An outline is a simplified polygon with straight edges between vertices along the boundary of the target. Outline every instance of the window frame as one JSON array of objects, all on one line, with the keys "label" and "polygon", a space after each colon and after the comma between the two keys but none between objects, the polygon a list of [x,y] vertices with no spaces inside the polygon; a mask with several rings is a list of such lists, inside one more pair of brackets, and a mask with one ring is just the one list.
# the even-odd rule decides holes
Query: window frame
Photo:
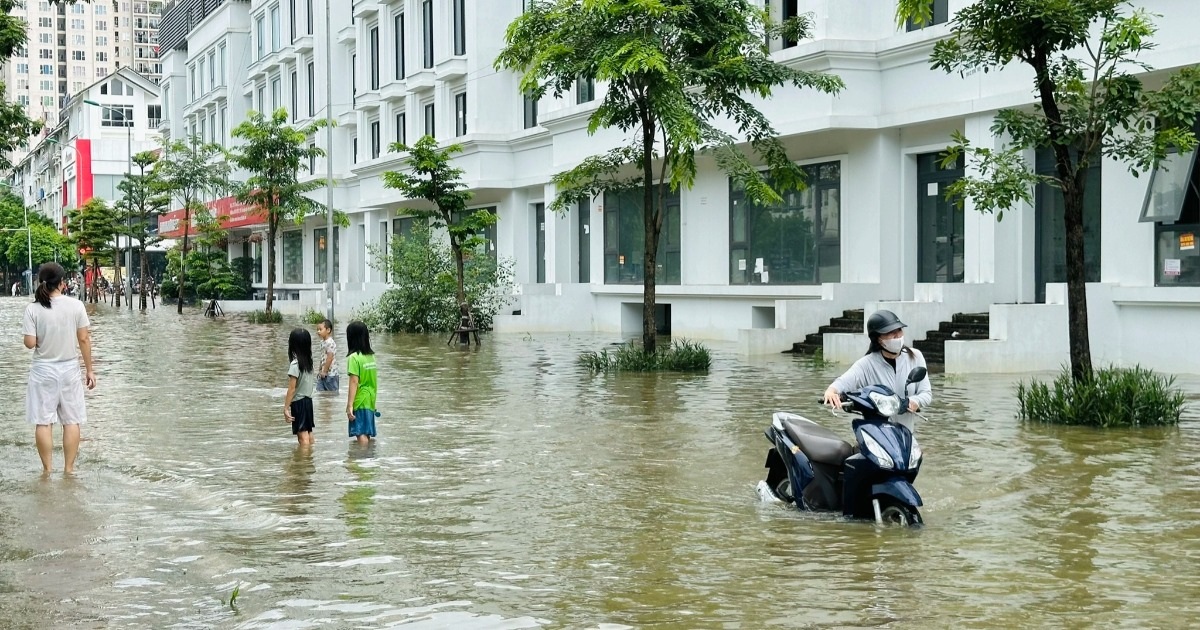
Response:
[{"label": "window frame", "polygon": [[460,137],[468,134],[467,113],[467,93],[463,91],[454,94],[455,112],[455,136]]}]

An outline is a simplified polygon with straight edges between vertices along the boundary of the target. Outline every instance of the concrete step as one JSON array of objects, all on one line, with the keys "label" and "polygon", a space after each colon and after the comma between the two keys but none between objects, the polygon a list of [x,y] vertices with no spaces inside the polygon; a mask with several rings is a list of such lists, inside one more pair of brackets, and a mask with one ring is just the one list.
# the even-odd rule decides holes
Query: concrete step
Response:
[{"label": "concrete step", "polygon": [[957,313],[952,316],[952,323],[971,324],[988,324],[990,321],[990,313]]},{"label": "concrete step", "polygon": [[952,332],[969,333],[987,335],[990,333],[990,323],[985,322],[981,323],[947,322],[940,322],[938,332]]}]

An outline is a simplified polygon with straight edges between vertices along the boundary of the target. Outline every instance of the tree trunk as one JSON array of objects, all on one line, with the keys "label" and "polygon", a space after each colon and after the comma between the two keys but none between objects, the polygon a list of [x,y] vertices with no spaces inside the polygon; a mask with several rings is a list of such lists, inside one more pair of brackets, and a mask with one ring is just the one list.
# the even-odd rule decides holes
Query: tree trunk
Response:
[{"label": "tree trunk", "polygon": [[[277,218],[273,212],[268,215],[267,256],[267,263],[268,267],[266,297],[265,300],[265,313],[271,313],[273,306],[273,292],[276,274],[275,257],[275,249],[277,226]],[[332,269],[328,269],[326,273],[332,273]],[[333,246],[330,242],[327,246]]]},{"label": "tree trunk", "polygon": [[121,268],[119,262],[119,252],[114,253],[114,271],[113,294],[113,301],[114,307],[121,307],[121,298],[120,289],[123,285],[121,273]]},{"label": "tree trunk", "polygon": [[177,313],[182,314],[183,308],[186,267],[186,262],[188,250],[188,238],[190,230],[190,200],[185,199],[184,207],[185,211],[184,224],[183,244],[181,253],[179,274],[178,275],[177,298]]},{"label": "tree trunk", "polygon": [[642,340],[644,352],[652,355],[656,350],[657,333],[656,318],[656,266],[659,230],[660,223],[654,201],[654,187],[652,158],[655,133],[655,125],[647,114],[643,114],[642,126],[643,132],[643,208],[644,230],[643,285],[643,323]]},{"label": "tree trunk", "polygon": [[457,237],[451,236],[451,247],[455,258],[457,287],[456,302],[460,309],[465,304],[469,306],[465,292],[464,269],[464,260],[462,246],[458,241]]},{"label": "tree trunk", "polygon": [[142,311],[147,310],[147,298],[146,279],[148,272],[148,265],[146,255],[146,247],[144,241],[140,244],[140,260],[139,271],[140,275],[139,282],[139,304]]}]

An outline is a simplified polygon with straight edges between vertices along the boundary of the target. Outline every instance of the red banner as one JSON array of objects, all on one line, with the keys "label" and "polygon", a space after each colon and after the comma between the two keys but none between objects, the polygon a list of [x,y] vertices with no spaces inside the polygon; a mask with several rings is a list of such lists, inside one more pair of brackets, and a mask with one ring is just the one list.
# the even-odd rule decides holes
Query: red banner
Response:
[{"label": "red banner", "polygon": [[[219,224],[222,229],[227,229],[265,224],[266,217],[263,212],[251,205],[240,202],[234,197],[225,197],[205,204]],[[165,213],[159,220],[159,235],[165,238],[181,238],[184,234],[185,229],[184,222],[185,213],[182,208]],[[198,233],[196,219],[193,213],[187,232],[189,236],[194,236]]]}]

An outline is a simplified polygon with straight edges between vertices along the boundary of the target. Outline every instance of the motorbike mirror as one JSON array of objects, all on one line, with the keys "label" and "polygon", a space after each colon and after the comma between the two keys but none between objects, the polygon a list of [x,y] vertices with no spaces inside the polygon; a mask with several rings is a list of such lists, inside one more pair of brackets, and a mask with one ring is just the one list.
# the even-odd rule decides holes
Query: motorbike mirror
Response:
[{"label": "motorbike mirror", "polygon": [[923,381],[927,375],[927,368],[922,366],[917,366],[911,370],[907,378],[907,383],[910,384]]}]

